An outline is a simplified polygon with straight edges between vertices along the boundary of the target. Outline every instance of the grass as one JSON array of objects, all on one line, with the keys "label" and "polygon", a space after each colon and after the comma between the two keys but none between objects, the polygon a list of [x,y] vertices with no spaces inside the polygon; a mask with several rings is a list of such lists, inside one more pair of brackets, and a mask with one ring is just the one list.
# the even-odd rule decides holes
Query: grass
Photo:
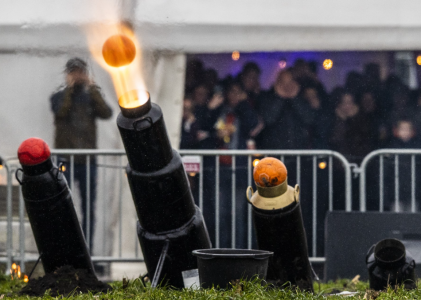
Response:
[{"label": "grass", "polygon": [[275,289],[261,284],[258,279],[251,281],[241,281],[233,285],[232,288],[224,291],[215,289],[192,289],[174,290],[168,287],[152,288],[148,285],[145,287],[139,279],[131,280],[127,283],[119,282],[112,283],[113,290],[105,294],[92,295],[92,294],[74,294],[67,297],[52,297],[47,293],[42,297],[18,296],[17,292],[25,285],[21,280],[12,280],[4,275],[0,275],[0,300],[13,299],[27,299],[31,300],[36,299],[81,299],[104,300],[117,299],[115,300],[135,299],[162,300],[160,299],[181,300],[200,299],[204,300],[223,299],[229,300],[240,299],[260,300],[273,299],[279,300],[288,299],[304,300],[311,299],[344,299],[342,296],[326,295],[333,292],[339,292],[345,290],[358,292],[357,294],[346,299],[376,299],[380,300],[393,299],[421,299],[421,289],[410,291],[406,291],[402,288],[392,289],[379,293],[368,290],[368,283],[355,280],[347,280],[345,279],[327,283],[323,283],[319,285],[315,282],[315,293],[312,294],[289,288],[283,289]]}]

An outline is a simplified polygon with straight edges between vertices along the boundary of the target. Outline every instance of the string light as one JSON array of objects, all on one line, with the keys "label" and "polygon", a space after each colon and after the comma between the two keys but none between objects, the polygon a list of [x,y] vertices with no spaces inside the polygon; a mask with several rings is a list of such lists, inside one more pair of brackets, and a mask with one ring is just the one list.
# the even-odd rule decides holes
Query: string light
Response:
[{"label": "string light", "polygon": [[286,67],[287,63],[285,60],[280,60],[278,64],[281,69],[284,69]]},{"label": "string light", "polygon": [[259,159],[255,159],[253,162],[253,167],[256,167],[257,165],[260,161]]},{"label": "string light", "polygon": [[321,169],[325,169],[327,165],[326,162],[320,162],[319,165],[320,170]]},{"label": "string light", "polygon": [[238,51],[233,51],[232,54],[232,59],[235,61],[239,60],[240,56],[240,52]]},{"label": "string light", "polygon": [[416,60],[418,65],[421,65],[421,55],[417,56]]},{"label": "string light", "polygon": [[323,62],[323,68],[326,70],[330,70],[333,66],[333,61],[330,59],[325,59]]}]

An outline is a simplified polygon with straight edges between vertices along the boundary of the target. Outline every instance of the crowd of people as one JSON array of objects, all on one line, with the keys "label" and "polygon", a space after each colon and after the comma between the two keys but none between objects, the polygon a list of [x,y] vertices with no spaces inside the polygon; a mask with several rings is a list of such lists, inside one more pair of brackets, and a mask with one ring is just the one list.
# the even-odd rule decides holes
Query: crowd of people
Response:
[{"label": "crowd of people", "polygon": [[298,59],[291,68],[281,70],[271,88],[267,90],[260,89],[260,67],[252,62],[245,63],[239,75],[219,79],[215,69],[205,69],[200,60],[191,60],[187,67],[181,145],[181,149],[331,149],[342,153],[350,162],[359,163],[365,155],[378,148],[417,148],[420,144],[416,134],[421,132],[421,92],[412,91],[396,76],[391,73],[385,81],[381,80],[379,65],[372,63],[366,65],[362,73],[352,71],[347,76],[345,84],[328,93],[317,75],[317,64]]},{"label": "crowd of people", "polygon": [[[260,82],[261,69],[254,61],[245,63],[240,74],[220,79],[215,69],[206,69],[200,60],[190,60],[187,66],[181,141],[180,149],[261,149],[272,150],[295,149],[326,149],[338,151],[351,163],[359,164],[368,153],[379,148],[417,148],[421,146],[418,134],[421,130],[421,91],[412,91],[395,74],[390,74],[385,80],[381,80],[379,64],[371,63],[365,65],[363,72],[352,71],[347,76],[343,86],[336,87],[329,94],[317,75],[317,64],[299,59],[289,68],[281,70],[270,90],[262,90]],[[220,233],[220,246],[229,247],[233,243],[231,231],[225,230],[235,224],[236,232],[235,245],[246,247],[247,204],[244,199],[247,182],[247,157],[235,157],[235,173],[231,156],[219,156],[219,228],[225,228]],[[205,157],[203,175],[204,214],[212,239],[215,231],[215,184],[216,166],[214,157]],[[301,186],[302,208],[308,237],[310,239],[313,214],[312,195],[312,163],[302,158],[301,163]],[[372,164],[367,171],[367,180],[369,187],[367,194],[367,210],[379,210],[379,167]],[[408,209],[411,197],[410,157],[400,159],[400,204]],[[334,164],[335,175],[333,181],[334,209],[345,210],[344,170]],[[318,174],[317,218],[322,224],[328,207],[328,177]],[[386,184],[384,191],[384,210],[394,210],[394,184]],[[296,161],[286,158],[284,162],[288,169],[288,183],[297,183]],[[394,183],[394,158],[390,157],[384,160],[386,182]],[[352,210],[359,210],[358,177],[352,184]],[[197,178],[191,178],[193,192],[198,191]],[[317,226],[318,238],[323,239],[323,226]],[[232,173],[236,174],[234,195]],[[235,221],[232,214],[233,204],[236,211]],[[318,253],[324,250],[318,247]],[[417,198],[421,193],[417,191]]]}]

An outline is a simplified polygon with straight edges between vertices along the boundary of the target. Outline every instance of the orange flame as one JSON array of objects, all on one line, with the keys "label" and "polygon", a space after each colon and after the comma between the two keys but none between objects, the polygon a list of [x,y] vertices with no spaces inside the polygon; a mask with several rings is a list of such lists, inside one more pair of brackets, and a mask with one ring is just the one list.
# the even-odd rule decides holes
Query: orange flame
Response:
[{"label": "orange flame", "polygon": [[29,282],[29,279],[27,275],[24,275],[23,281],[26,283]]},{"label": "orange flame", "polygon": [[142,56],[140,44],[133,31],[127,25],[120,23],[116,23],[109,25],[92,25],[88,30],[88,42],[91,53],[97,62],[111,75],[116,93],[119,100],[119,105],[125,108],[132,108],[140,106],[147,102],[149,95],[146,91],[142,69]]}]

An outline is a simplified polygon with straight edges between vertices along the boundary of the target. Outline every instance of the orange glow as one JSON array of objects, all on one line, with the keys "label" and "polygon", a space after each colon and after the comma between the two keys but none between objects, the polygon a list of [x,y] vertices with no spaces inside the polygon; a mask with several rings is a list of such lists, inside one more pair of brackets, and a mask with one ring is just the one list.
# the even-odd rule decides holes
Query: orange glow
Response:
[{"label": "orange glow", "polygon": [[332,68],[333,66],[333,61],[330,59],[325,59],[323,62],[323,68],[326,70],[328,70]]},{"label": "orange glow", "polygon": [[10,274],[12,279],[17,279],[21,278],[22,275],[20,266],[15,263],[13,263],[10,270]]},{"label": "orange glow", "polygon": [[257,165],[260,161],[259,159],[255,159],[253,162],[253,167],[256,167]]},{"label": "orange glow", "polygon": [[421,55],[417,56],[416,60],[418,65],[421,65]]},{"label": "orange glow", "polygon": [[232,59],[235,61],[239,60],[240,56],[240,55],[239,51],[233,51],[232,54]]},{"label": "orange glow", "polygon": [[114,23],[92,25],[87,29],[87,36],[89,48],[91,53],[95,59],[111,76],[120,106],[127,108],[134,108],[142,105],[147,102],[149,95],[146,91],[146,87],[142,70],[142,53],[140,44],[132,29],[121,23]]},{"label": "orange glow", "polygon": [[29,279],[27,275],[24,275],[23,281],[26,283],[29,282]]},{"label": "orange glow", "polygon": [[3,169],[3,165],[0,164],[0,170]]},{"label": "orange glow", "polygon": [[196,176],[196,173],[195,172],[191,172],[190,174],[189,172],[189,176],[194,177]]},{"label": "orange glow", "polygon": [[325,169],[327,165],[326,162],[320,162],[319,165],[320,170],[321,169]]},{"label": "orange glow", "polygon": [[67,166],[63,165],[61,167],[61,172],[65,172],[66,171],[66,167]]},{"label": "orange glow", "polygon": [[109,65],[113,67],[122,67],[130,64],[134,59],[136,55],[136,48],[132,40],[124,35],[118,34],[112,36],[106,40],[103,46],[102,52],[105,62]]}]

